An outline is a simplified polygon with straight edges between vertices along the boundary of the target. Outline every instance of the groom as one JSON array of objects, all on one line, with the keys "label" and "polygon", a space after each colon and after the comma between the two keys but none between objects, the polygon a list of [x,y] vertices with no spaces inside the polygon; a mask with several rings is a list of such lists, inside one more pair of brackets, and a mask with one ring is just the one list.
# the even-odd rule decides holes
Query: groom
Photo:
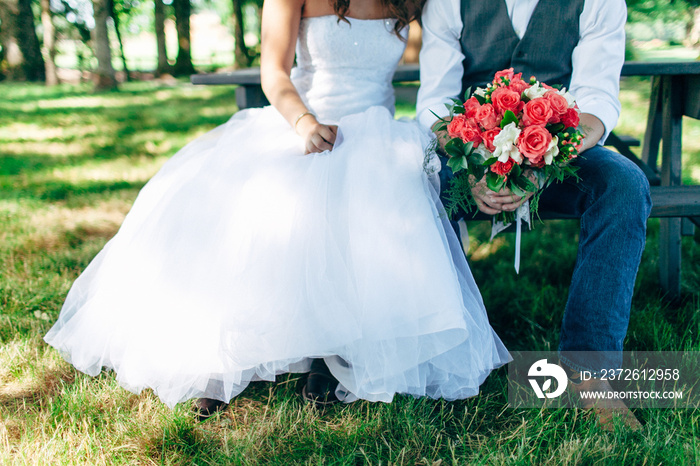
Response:
[{"label": "groom", "polygon": [[[432,127],[437,119],[431,111],[442,117],[448,115],[444,103],[453,97],[462,98],[466,89],[490,82],[496,72],[511,67],[527,81],[531,75],[550,85],[562,84],[574,95],[582,113],[579,129],[587,136],[580,156],[575,162],[579,169],[580,182],[554,183],[542,192],[539,205],[542,210],[580,215],[581,225],[578,254],[562,323],[559,348],[560,360],[578,393],[584,390],[612,390],[607,381],[593,379],[581,383],[580,371],[599,372],[602,368],[620,368],[622,346],[627,330],[634,284],[645,241],[646,223],[651,207],[648,180],[630,160],[602,147],[602,143],[616,124],[621,109],[618,99],[620,71],[624,61],[626,8],[624,0],[428,0],[422,17],[423,45],[420,56],[421,86],[418,95],[418,119],[425,127]],[[492,215],[502,211],[512,211],[526,200],[508,191],[495,193],[480,183],[471,188],[479,210]],[[610,428],[613,416],[621,415],[628,426],[638,429],[639,423],[621,401],[594,408],[602,427]],[[443,163],[443,188],[452,171]],[[583,407],[593,407],[582,400]]]}]

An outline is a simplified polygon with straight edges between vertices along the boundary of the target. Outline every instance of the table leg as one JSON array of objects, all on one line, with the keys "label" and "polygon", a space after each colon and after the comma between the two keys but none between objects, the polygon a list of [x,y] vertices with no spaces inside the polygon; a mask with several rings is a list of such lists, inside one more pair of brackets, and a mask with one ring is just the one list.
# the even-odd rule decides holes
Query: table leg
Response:
[{"label": "table leg", "polygon": [[[663,142],[661,176],[661,186],[676,186],[681,184],[682,119],[683,77],[663,76],[662,80],[663,110],[663,131],[662,136]],[[680,296],[681,259],[681,242],[682,218],[664,218],[660,220],[659,247],[660,282],[662,287],[668,294],[669,298],[676,298]]]},{"label": "table leg", "polygon": [[682,220],[681,231],[682,236],[694,236],[695,232],[695,222],[690,218],[683,218]]},{"label": "table leg", "polygon": [[267,99],[263,92],[260,85],[240,85],[236,90],[236,103],[240,110],[247,108],[262,107],[268,105]]},{"label": "table leg", "polygon": [[652,76],[652,87],[645,135],[642,147],[642,161],[649,167],[655,171],[658,171],[657,164],[658,155],[662,132],[662,117],[663,113],[662,100],[662,76]]}]

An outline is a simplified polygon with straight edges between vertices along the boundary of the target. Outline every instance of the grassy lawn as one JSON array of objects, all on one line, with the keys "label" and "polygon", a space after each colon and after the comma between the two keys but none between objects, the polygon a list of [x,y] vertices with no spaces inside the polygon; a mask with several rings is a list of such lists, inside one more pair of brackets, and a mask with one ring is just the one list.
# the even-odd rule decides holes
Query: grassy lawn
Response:
[{"label": "grassy lawn", "polygon": [[[506,372],[502,368],[490,376],[478,397],[454,403],[398,396],[392,404],[358,402],[317,412],[300,402],[298,375],[280,377],[277,383],[254,383],[221,415],[205,423],[195,422],[188,402],[170,411],[149,391],[136,396],[120,388],[111,372],[92,378],[77,372],[41,339],[54,322],[71,283],[118,228],[140,188],[175,151],[191,139],[225,121],[236,110],[233,88],[197,88],[184,84],[131,83],[117,93],[94,95],[87,87],[67,86],[50,89],[32,85],[0,84],[0,190],[0,464],[161,464],[165,465],[262,464],[699,464],[700,411],[635,409],[645,426],[641,432],[602,432],[587,413],[579,410],[510,409],[506,401]],[[471,226],[470,261],[494,327],[510,350],[556,350],[559,329],[577,249],[578,222],[552,221],[536,225],[536,232],[524,235],[521,274],[513,273],[514,236],[505,234],[488,243],[488,224]],[[700,233],[683,239],[683,298],[670,304],[658,289],[657,264],[658,221],[652,220],[634,299],[626,350],[700,350]],[[619,132],[642,137],[646,120],[648,81],[626,80],[621,94],[624,110]],[[688,120],[684,128],[685,182],[700,183],[700,123]],[[399,114],[411,114],[410,105],[398,103]]]}]

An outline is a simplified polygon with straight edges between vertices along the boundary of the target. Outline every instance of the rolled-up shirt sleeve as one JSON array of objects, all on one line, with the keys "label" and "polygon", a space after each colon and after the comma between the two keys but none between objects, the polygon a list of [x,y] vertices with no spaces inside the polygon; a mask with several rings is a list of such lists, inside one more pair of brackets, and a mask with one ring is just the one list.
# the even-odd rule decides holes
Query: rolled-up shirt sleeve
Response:
[{"label": "rolled-up shirt sleeve", "polygon": [[617,123],[620,114],[619,89],[619,80],[621,69],[624,63],[625,41],[626,3],[621,0],[597,0],[585,2],[580,21],[580,39],[572,55],[573,71],[570,92],[575,98],[582,112],[591,114],[600,119],[606,129],[600,143],[605,140]]},{"label": "rolled-up shirt sleeve", "polygon": [[461,51],[460,38],[462,25],[458,0],[428,0],[422,15],[423,41],[420,54],[420,78],[421,82],[417,97],[417,119],[423,126],[430,128],[438,118],[432,112],[441,117],[448,116],[448,111],[445,105],[451,99],[459,96],[461,89],[464,56]]}]

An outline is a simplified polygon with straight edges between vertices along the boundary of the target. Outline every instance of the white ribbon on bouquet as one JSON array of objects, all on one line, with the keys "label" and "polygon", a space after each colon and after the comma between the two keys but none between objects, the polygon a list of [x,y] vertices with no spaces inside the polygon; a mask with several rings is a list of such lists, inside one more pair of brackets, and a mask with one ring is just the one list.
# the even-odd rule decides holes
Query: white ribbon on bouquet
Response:
[{"label": "white ribbon on bouquet", "polygon": [[[522,235],[522,221],[525,221],[528,225],[528,229],[531,229],[529,200],[516,209],[515,214],[516,234],[515,257],[515,261],[514,266],[517,274],[519,273],[520,261],[521,237]],[[502,221],[496,221],[495,216],[494,215],[493,220],[490,240],[492,241],[496,235],[509,227],[512,223],[506,223]]]}]

